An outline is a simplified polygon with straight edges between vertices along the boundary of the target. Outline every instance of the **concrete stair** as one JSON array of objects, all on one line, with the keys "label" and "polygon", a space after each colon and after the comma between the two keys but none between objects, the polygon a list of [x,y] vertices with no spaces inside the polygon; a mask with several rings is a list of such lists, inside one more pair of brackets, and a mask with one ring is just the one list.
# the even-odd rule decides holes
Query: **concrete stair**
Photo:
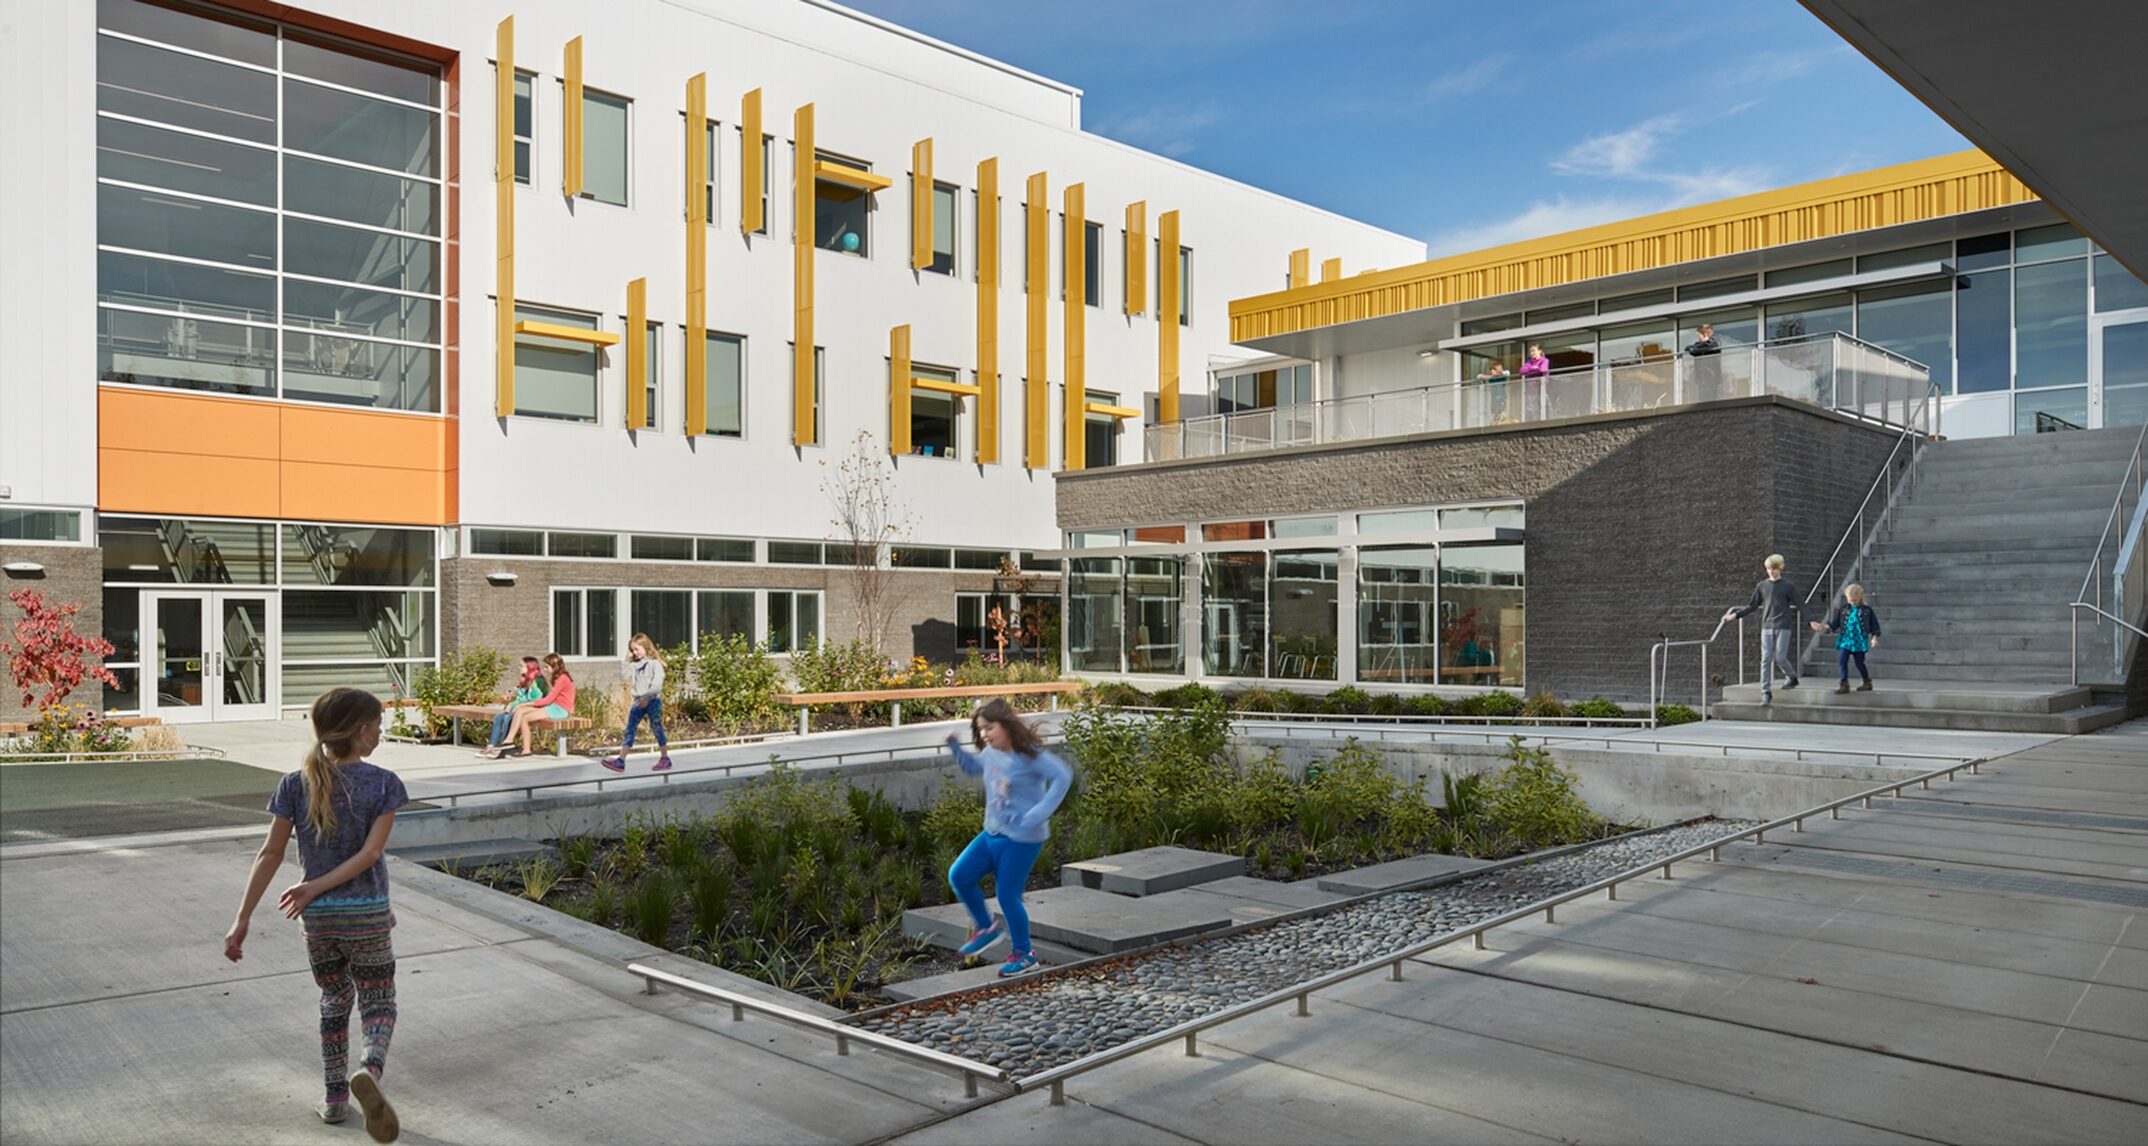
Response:
[{"label": "concrete stair", "polygon": [[1713,714],[1722,719],[1846,725],[2069,734],[2087,733],[2125,720],[2123,705],[2099,703],[2087,687],[1907,680],[1892,683],[1877,679],[1871,692],[1853,692],[1838,695],[1832,672],[1803,678],[1796,689],[1785,689],[1778,680],[1772,705],[1762,705],[1759,684],[1728,685]]},{"label": "concrete stair", "polygon": [[2068,603],[2078,591],[2110,512],[2110,502],[2140,432],[2124,428],[1934,443],[1921,456],[1916,484],[1895,507],[1891,528],[1854,571],[1885,632],[1867,659],[1879,687],[1873,692],[1835,696],[1836,653],[1832,634],[1805,643],[1805,684],[1797,690],[1778,689],[1773,706],[1761,706],[1758,684],[1727,687],[1715,714],[1734,719],[2076,733],[2112,723],[2121,715],[2115,707],[2096,703],[2087,690],[2070,687],[2074,657]]}]

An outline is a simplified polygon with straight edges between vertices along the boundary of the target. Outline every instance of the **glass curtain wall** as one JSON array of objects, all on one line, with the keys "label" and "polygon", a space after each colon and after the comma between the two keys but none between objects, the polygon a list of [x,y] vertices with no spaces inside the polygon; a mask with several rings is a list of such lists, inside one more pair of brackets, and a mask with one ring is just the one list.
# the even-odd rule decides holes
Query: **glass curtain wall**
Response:
[{"label": "glass curtain wall", "polygon": [[1428,546],[1404,548],[1362,548],[1358,552],[1357,603],[1359,629],[1357,680],[1368,683],[1410,685],[1436,684],[1439,660],[1434,619],[1437,607],[1437,549]]},{"label": "glass curtain wall", "polygon": [[1266,594],[1267,555],[1259,553],[1212,553],[1204,556],[1202,574],[1204,637],[1202,650],[1207,675],[1257,678],[1267,675],[1268,616]]},{"label": "glass curtain wall", "polygon": [[1129,672],[1175,674],[1184,672],[1184,649],[1182,623],[1184,559],[1176,557],[1136,557],[1127,559],[1127,659]]},{"label": "glass curtain wall", "polygon": [[1122,659],[1124,605],[1119,558],[1082,558],[1069,561],[1067,600],[1066,645],[1072,670],[1115,673],[1125,671]]},{"label": "glass curtain wall", "polygon": [[1273,644],[1269,675],[1281,679],[1335,680],[1338,673],[1339,552],[1333,550],[1275,552],[1270,560],[1269,603]]},{"label": "glass curtain wall", "polygon": [[1439,570],[1440,680],[1452,684],[1519,686],[1523,683],[1525,664],[1525,612],[1522,544],[1441,546]]},{"label": "glass curtain wall", "polygon": [[196,13],[129,0],[98,0],[98,377],[107,382],[437,413],[441,406],[442,284],[442,84],[431,66],[339,45],[281,25],[228,14]]}]

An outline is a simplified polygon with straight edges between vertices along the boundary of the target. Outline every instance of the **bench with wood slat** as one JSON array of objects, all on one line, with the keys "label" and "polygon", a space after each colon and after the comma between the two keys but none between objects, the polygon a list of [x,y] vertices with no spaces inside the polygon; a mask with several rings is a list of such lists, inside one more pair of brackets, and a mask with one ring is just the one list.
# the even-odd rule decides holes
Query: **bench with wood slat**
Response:
[{"label": "bench with wood slat", "polygon": [[[459,720],[481,720],[489,722],[510,707],[503,704],[482,705],[437,705],[431,710],[434,715],[451,718],[451,743],[461,745]],[[532,730],[559,733],[556,743],[556,755],[564,758],[567,754],[567,739],[564,733],[593,727],[591,719],[575,716],[560,718],[539,718],[529,723]]]},{"label": "bench with wood slat", "polygon": [[798,711],[798,729],[801,736],[810,732],[810,706],[829,704],[867,703],[888,703],[891,709],[891,726],[901,726],[901,706],[904,701],[969,698],[981,699],[1000,696],[1050,694],[1053,710],[1057,709],[1059,695],[1078,693],[1084,686],[1076,681],[1052,681],[1023,684],[986,685],[807,693],[779,693],[773,698],[779,703],[796,707]]}]

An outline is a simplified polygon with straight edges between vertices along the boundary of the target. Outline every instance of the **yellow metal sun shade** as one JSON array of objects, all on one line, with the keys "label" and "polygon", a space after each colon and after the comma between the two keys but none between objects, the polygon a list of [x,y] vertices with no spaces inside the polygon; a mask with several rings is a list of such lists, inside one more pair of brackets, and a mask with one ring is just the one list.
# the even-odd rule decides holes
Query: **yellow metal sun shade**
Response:
[{"label": "yellow metal sun shade", "polygon": [[1082,408],[1085,414],[1103,416],[1119,419],[1138,419],[1141,412],[1135,408],[1097,402],[1085,402]]},{"label": "yellow metal sun shade", "polygon": [[610,346],[621,342],[621,337],[618,333],[526,320],[517,320],[512,327],[515,334],[548,337],[600,346]]},{"label": "yellow metal sun shade", "polygon": [[911,387],[916,390],[924,390],[959,396],[980,396],[980,389],[977,385],[913,374],[910,381]]},{"label": "yellow metal sun shade", "polygon": [[513,105],[514,101],[514,44],[513,17],[504,18],[496,28],[495,140],[496,150],[495,189],[496,196],[495,369],[495,413],[502,418],[514,415],[516,406],[513,335],[515,234]]},{"label": "yellow metal sun shade", "polygon": [[578,36],[566,43],[564,54],[563,147],[563,194],[570,199],[579,196],[584,186],[583,150],[584,146],[584,98],[582,37]]},{"label": "yellow metal sun shade", "polygon": [[854,188],[869,193],[885,190],[892,185],[892,180],[888,177],[844,165],[817,159],[812,168],[816,179]]}]

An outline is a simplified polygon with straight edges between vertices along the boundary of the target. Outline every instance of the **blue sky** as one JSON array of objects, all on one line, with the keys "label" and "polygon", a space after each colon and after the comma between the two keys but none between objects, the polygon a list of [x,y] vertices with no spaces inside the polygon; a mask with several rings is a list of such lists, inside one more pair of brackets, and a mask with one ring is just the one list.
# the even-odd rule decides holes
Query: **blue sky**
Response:
[{"label": "blue sky", "polygon": [[1087,129],[1424,240],[1436,256],[1967,148],[1970,144],[1792,0],[1505,0],[1495,3],[1448,0],[1092,0],[1076,5],[1013,0],[846,0],[864,11],[1083,89]]}]

